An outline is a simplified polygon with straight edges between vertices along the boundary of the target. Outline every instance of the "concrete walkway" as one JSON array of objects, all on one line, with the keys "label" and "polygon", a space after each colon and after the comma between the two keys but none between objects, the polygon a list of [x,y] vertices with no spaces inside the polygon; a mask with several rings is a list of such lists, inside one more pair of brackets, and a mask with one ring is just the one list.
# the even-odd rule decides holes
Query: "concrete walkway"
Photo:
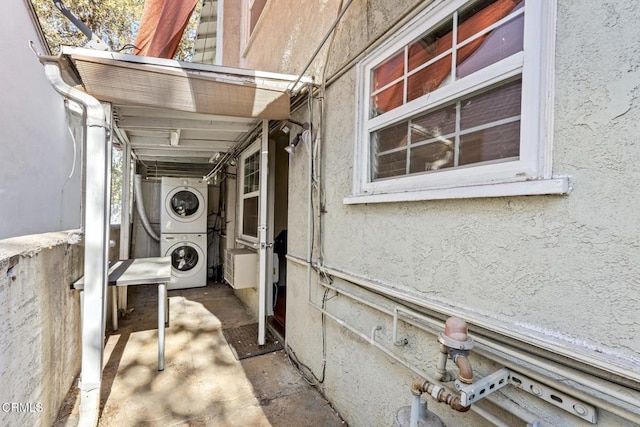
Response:
[{"label": "concrete walkway", "polygon": [[[204,288],[169,292],[171,325],[166,329],[165,371],[157,372],[157,294],[155,286],[129,287],[129,309],[134,308],[120,323],[120,329],[109,336],[106,347],[102,398],[103,406],[99,426],[310,426],[345,426],[343,422],[318,392],[303,380],[282,350],[277,352],[237,361],[223,336],[222,330],[255,322],[251,314],[226,285],[210,285]],[[61,412],[55,426],[77,426],[78,397],[71,394]]]}]

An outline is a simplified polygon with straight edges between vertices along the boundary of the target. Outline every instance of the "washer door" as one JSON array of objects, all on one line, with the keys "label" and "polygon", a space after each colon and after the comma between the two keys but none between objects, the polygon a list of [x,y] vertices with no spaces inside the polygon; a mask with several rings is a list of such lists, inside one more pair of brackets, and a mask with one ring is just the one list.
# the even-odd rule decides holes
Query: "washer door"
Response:
[{"label": "washer door", "polygon": [[195,189],[188,187],[179,187],[172,190],[167,196],[165,202],[166,206],[165,207],[171,218],[177,221],[185,223],[194,221],[202,215],[206,209],[206,204],[204,203],[204,199],[201,193]]},{"label": "washer door", "polygon": [[167,254],[171,259],[172,268],[175,275],[180,276],[191,276],[200,270],[203,262],[205,261],[203,252],[198,246],[188,241],[184,241],[177,244],[170,249]]}]

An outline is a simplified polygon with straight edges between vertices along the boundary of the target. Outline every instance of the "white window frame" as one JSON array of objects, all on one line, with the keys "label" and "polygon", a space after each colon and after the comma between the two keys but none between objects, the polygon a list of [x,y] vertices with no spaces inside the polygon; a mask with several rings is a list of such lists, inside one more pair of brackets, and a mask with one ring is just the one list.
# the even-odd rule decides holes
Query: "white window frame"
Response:
[{"label": "white window frame", "polygon": [[[476,0],[437,1],[420,13],[400,31],[390,37],[357,65],[357,96],[353,193],[343,200],[347,204],[400,201],[544,194],[566,194],[569,190],[569,178],[552,175],[553,85],[555,42],[556,0],[530,0],[525,3],[524,50],[424,96],[375,117],[369,118],[371,78],[373,69],[450,16],[458,9]],[[518,160],[445,170],[416,175],[407,175],[375,181],[371,179],[370,133],[402,121],[491,85],[522,75],[522,99],[520,145],[520,155]]]},{"label": "white window frame", "polygon": [[255,0],[245,0],[244,13],[245,16],[244,21],[244,37],[245,43],[244,48],[242,52],[242,56],[245,57],[254,39],[254,35],[258,29],[261,25],[265,14],[272,1],[270,0],[266,0],[265,4],[257,21],[252,30],[251,25],[251,12],[254,6]]},{"label": "white window frame", "polygon": [[[238,175],[240,179],[238,181],[239,185],[238,198],[238,235],[240,240],[247,241],[253,243],[258,243],[259,239],[259,232],[256,228],[256,237],[244,234],[244,200],[248,198],[257,197],[258,199],[258,213],[260,210],[260,205],[261,201],[260,194],[260,187],[255,191],[245,194],[244,192],[245,170],[245,160],[249,157],[257,153],[259,154],[260,148],[260,139],[250,146],[240,155],[239,162]],[[257,173],[260,178],[260,169],[262,166],[260,160],[260,156],[258,156],[259,166]]]}]

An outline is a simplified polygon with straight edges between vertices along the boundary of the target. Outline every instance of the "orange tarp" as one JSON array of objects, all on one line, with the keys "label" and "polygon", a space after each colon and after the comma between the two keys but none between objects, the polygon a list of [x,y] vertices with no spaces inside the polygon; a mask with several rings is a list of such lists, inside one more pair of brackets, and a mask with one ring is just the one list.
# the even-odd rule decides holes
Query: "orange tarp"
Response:
[{"label": "orange tarp", "polygon": [[146,0],[140,26],[135,43],[134,54],[142,56],[147,56],[170,59],[174,57],[185,29],[198,0]]}]

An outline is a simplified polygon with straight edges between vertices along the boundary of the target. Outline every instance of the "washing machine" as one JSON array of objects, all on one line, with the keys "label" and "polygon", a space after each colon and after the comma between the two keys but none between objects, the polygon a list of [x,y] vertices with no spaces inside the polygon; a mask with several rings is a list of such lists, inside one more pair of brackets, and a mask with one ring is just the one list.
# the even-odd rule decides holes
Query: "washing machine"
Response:
[{"label": "washing machine", "polygon": [[172,271],[172,279],[168,286],[168,290],[207,286],[207,233],[190,233],[188,234],[162,234],[160,243],[162,256],[166,256],[171,257]]},{"label": "washing machine", "polygon": [[183,233],[206,233],[207,229],[207,202],[208,192],[207,183],[197,179],[189,178],[178,178],[162,177],[161,184],[161,233],[170,233],[174,234]]}]

